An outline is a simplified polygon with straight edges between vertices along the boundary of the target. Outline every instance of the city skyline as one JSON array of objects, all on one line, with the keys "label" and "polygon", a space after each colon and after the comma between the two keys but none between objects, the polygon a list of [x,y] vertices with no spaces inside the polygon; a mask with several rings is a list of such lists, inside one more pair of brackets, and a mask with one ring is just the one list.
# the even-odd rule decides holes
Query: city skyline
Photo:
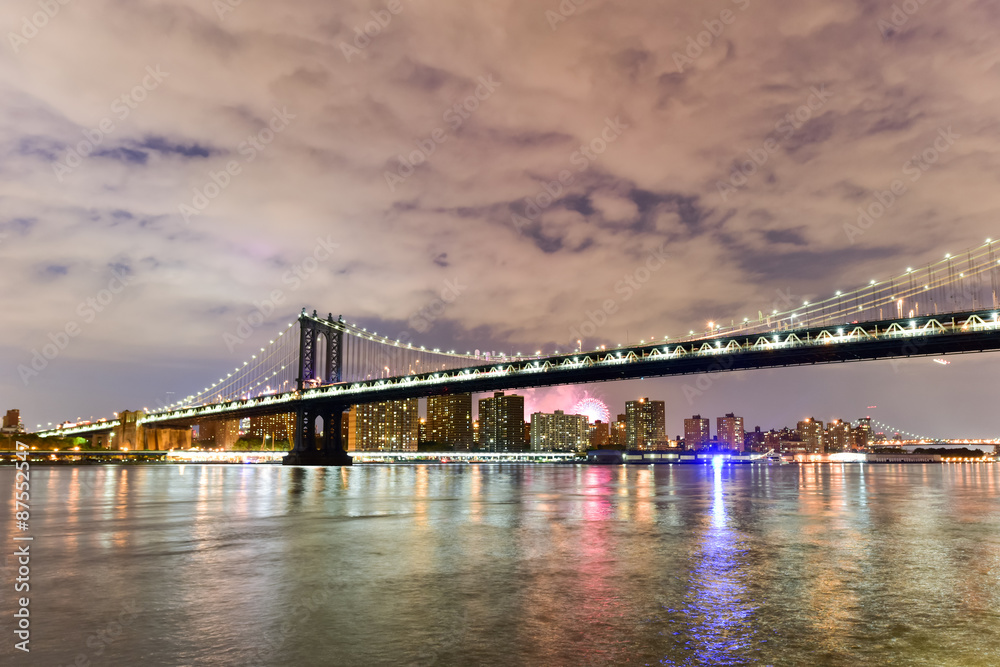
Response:
[{"label": "city skyline", "polygon": [[[14,39],[0,57],[5,99],[0,136],[6,154],[0,240],[4,271],[1,399],[20,406],[27,426],[167,404],[205,385],[267,343],[303,307],[341,315],[370,329],[440,349],[551,351],[673,336],[852,289],[999,237],[990,179],[1000,134],[989,121],[1000,108],[992,92],[989,56],[966,48],[992,19],[990,8],[971,2],[924,6],[900,23],[889,6],[846,1],[835,11],[729,2],[730,24],[715,9],[687,3],[588,6],[554,20],[549,8],[520,2],[468,16],[455,7],[407,8],[361,49],[356,30],[372,20],[366,5],[335,7],[299,0],[280,9],[243,3],[224,12],[174,1],[114,8],[115,22],[68,5],[27,38],[19,15],[10,20]],[[980,387],[1000,366],[998,354],[983,354],[942,366],[925,359],[815,369],[755,371],[713,380],[707,392],[685,379],[657,380],[642,390],[599,388],[615,401],[637,394],[687,401],[686,383],[702,392],[690,409],[710,413],[742,387],[750,400],[762,392],[787,409],[775,421],[807,414],[799,395],[818,394],[834,414],[856,414],[864,405],[879,404],[886,421],[917,431],[992,437],[1000,428]],[[460,33],[441,35],[460,11],[463,29],[482,36],[476,54],[465,53]],[[35,356],[46,345],[58,346],[52,359]],[[865,387],[864,397],[829,387]]]}]

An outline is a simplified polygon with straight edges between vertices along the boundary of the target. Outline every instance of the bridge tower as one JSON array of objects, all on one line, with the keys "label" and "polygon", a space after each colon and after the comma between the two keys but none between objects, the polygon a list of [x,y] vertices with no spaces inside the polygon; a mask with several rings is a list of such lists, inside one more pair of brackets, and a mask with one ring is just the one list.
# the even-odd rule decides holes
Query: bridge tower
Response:
[{"label": "bridge tower", "polygon": [[[345,451],[342,424],[342,413],[348,406],[333,404],[320,407],[299,407],[296,412],[293,449],[283,460],[284,465],[309,465],[336,466],[351,465],[352,461]],[[299,317],[300,338],[299,347],[299,368],[297,383],[300,392],[311,383],[328,384],[342,381],[343,371],[344,330],[334,325],[332,314],[324,321],[319,318],[315,310],[310,318],[304,308]],[[321,417],[323,426],[322,433],[317,437],[317,423]],[[325,341],[325,359],[321,348]]]},{"label": "bridge tower", "polygon": [[[300,392],[308,382],[316,381],[320,384],[328,384],[342,381],[343,371],[343,329],[333,326],[332,313],[326,321],[319,320],[315,310],[310,318],[304,308],[299,317],[300,340],[299,349],[299,369],[297,381]],[[325,342],[325,359],[321,359],[320,348],[322,342]]]}]

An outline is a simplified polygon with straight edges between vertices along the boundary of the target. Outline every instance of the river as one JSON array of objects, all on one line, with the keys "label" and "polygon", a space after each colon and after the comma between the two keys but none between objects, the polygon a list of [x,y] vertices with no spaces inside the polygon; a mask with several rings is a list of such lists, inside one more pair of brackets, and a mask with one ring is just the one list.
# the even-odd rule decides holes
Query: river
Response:
[{"label": "river", "polygon": [[359,465],[349,468],[314,469],[243,465],[31,466],[31,526],[25,534],[14,530],[13,469],[0,469],[7,509],[0,521],[11,554],[14,535],[31,535],[30,655],[13,650],[15,556],[4,557],[2,655],[29,665],[929,665],[1000,665],[1000,465],[874,465],[853,463],[736,466],[436,465]]}]

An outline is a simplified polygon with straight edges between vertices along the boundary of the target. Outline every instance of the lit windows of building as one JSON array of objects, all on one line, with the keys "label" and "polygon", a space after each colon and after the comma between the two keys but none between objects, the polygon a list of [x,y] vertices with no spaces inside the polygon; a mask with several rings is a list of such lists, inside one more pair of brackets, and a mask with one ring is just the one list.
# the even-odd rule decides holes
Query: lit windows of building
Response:
[{"label": "lit windows of building", "polygon": [[559,409],[552,413],[532,413],[531,418],[531,451],[571,451],[586,450],[589,440],[589,419],[584,415],[568,415]]},{"label": "lit windows of building", "polygon": [[833,420],[827,424],[825,440],[825,449],[829,452],[842,452],[850,450],[852,437],[850,423],[842,420]]},{"label": "lit windows of building", "polygon": [[610,425],[599,420],[589,427],[589,445],[593,448],[602,448],[607,447],[610,443]]},{"label": "lit windows of building", "polygon": [[632,450],[657,450],[667,448],[667,441],[665,429],[665,405],[663,401],[652,401],[647,398],[642,398],[635,401],[627,401],[625,414],[626,430],[626,448]]},{"label": "lit windows of building", "polygon": [[810,417],[797,423],[797,429],[798,435],[803,443],[807,453],[824,453],[823,426],[823,422]]},{"label": "lit windows of building", "polygon": [[709,446],[710,441],[709,420],[706,418],[702,418],[700,414],[697,414],[692,417],[684,420],[684,436],[685,448],[689,450],[698,450],[703,449]]},{"label": "lit windows of building", "polygon": [[471,394],[451,394],[440,396],[432,396],[427,398],[426,441],[450,447],[457,451],[467,451],[473,447],[472,398]]},{"label": "lit windows of building", "polygon": [[745,439],[744,418],[735,416],[733,413],[729,413],[722,417],[717,417],[717,436],[719,448],[740,451],[745,449],[744,437]]},{"label": "lit windows of building", "polygon": [[609,445],[614,448],[624,449],[627,445],[626,436],[627,427],[625,414],[619,414],[614,422],[611,423],[609,430]]},{"label": "lit windows of building", "polygon": [[348,444],[348,451],[414,451],[418,450],[419,427],[418,398],[411,398],[400,400],[374,403],[352,406],[349,417]]},{"label": "lit windows of building", "polygon": [[524,397],[516,394],[506,395],[502,392],[495,392],[492,398],[479,399],[479,449],[485,451],[523,451],[525,447]]}]

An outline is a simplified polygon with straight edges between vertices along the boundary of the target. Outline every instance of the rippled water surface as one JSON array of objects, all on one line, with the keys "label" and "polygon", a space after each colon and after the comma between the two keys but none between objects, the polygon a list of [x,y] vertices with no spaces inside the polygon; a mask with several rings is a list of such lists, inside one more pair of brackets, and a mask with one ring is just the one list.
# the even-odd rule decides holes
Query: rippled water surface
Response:
[{"label": "rippled water surface", "polygon": [[[1000,665],[1000,465],[814,465],[711,467],[361,465],[340,470],[253,466],[156,466],[40,467],[32,468],[31,654],[18,656],[18,665],[195,665]],[[4,560],[2,656],[14,656],[12,631],[14,559]],[[3,535],[13,535],[12,469],[4,467]]]}]

